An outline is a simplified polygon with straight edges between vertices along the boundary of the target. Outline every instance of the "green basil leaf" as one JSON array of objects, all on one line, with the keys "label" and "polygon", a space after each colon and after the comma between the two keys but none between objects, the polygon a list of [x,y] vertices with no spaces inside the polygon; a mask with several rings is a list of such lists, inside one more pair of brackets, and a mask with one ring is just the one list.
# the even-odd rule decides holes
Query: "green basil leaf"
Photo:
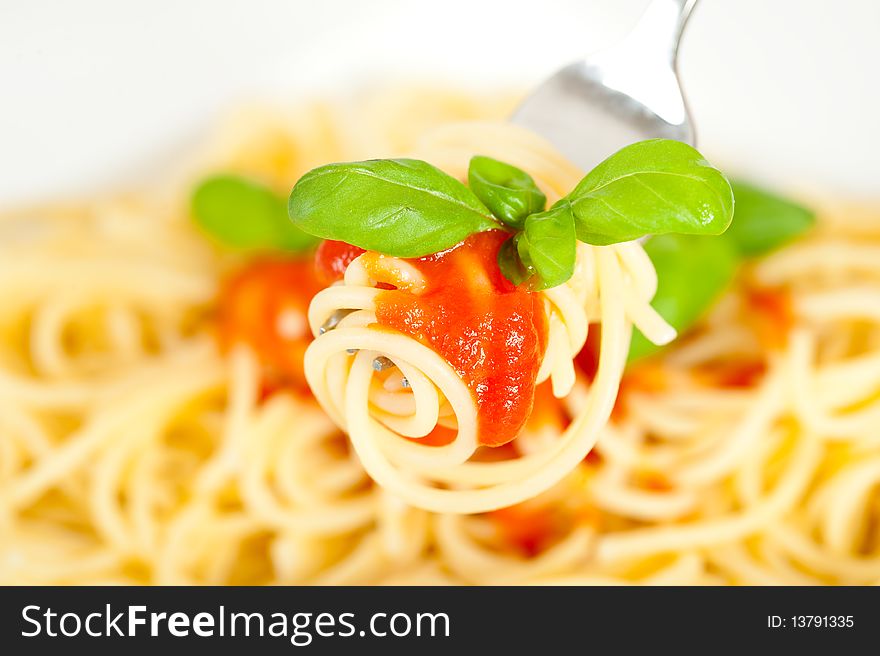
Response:
[{"label": "green basil leaf", "polygon": [[518,252],[518,243],[522,233],[518,233],[505,241],[501,246],[498,253],[497,262],[500,270],[505,277],[515,285],[519,285],[524,282],[533,274],[522,261]]},{"label": "green basil leaf", "polygon": [[398,257],[420,257],[450,248],[474,233],[501,227],[477,196],[461,182],[423,161],[410,159],[395,159],[333,164],[320,167],[305,174],[294,186],[288,202],[289,216],[300,229],[317,237],[341,241],[366,249]]},{"label": "green basil leaf", "polygon": [[[736,249],[730,241],[722,238],[673,234],[651,237],[645,244],[645,250],[657,270],[658,287],[651,306],[680,333],[691,327],[711,306],[731,282],[741,261]],[[661,348],[648,341],[641,332],[635,328],[629,352],[629,362],[656,352]]]},{"label": "green basil leaf", "polygon": [[526,219],[519,246],[520,251],[527,250],[526,266],[534,270],[534,276],[530,281],[530,288],[534,291],[545,290],[562,284],[569,280],[574,272],[577,242],[575,235],[574,219],[568,206],[562,206],[536,214],[532,214]]},{"label": "green basil leaf", "polygon": [[515,234],[502,245],[498,255],[498,264],[503,274],[517,286],[528,280],[530,291],[540,291],[554,287],[564,283],[570,279],[574,271],[576,255],[576,241],[573,220],[569,208],[565,206],[544,212],[530,215],[525,222],[524,230]]},{"label": "green basil leaf", "polygon": [[485,156],[475,156],[470,161],[468,173],[468,183],[470,188],[489,210],[498,218],[511,227],[522,228],[527,216],[545,210],[546,197],[529,174],[514,166]]},{"label": "green basil leaf", "polygon": [[657,139],[635,143],[625,147],[602,162],[583,179],[574,190],[557,204],[570,204],[575,218],[578,239],[591,244],[604,245],[636,239],[646,235],[671,233],[717,235],[727,229],[733,214],[734,202],[730,184],[722,173],[710,165],[698,151],[683,143],[671,140]]},{"label": "green basil leaf", "polygon": [[814,212],[802,206],[787,200],[771,192],[742,181],[733,181],[732,185],[736,202],[734,218],[725,236],[734,242],[742,255],[752,257],[762,255],[776,249],[800,235],[814,224],[815,218]]},{"label": "green basil leaf", "polygon": [[284,200],[266,186],[246,178],[230,175],[218,175],[206,179],[197,186],[191,198],[191,212],[196,225],[225,246],[241,249],[278,249],[292,251],[306,251],[317,243],[317,239],[294,226],[288,218]]}]

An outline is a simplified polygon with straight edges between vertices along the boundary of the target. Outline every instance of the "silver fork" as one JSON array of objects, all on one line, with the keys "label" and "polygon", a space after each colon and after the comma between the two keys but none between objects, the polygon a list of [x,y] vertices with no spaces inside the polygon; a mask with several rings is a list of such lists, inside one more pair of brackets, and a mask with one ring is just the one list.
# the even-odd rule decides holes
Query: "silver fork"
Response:
[{"label": "silver fork", "polygon": [[625,145],[649,138],[671,138],[694,145],[695,137],[688,110],[681,89],[676,68],[677,51],[684,27],[697,0],[652,0],[634,29],[619,43],[563,68],[537,88],[515,111],[511,120],[544,136],[577,165],[588,170]]}]

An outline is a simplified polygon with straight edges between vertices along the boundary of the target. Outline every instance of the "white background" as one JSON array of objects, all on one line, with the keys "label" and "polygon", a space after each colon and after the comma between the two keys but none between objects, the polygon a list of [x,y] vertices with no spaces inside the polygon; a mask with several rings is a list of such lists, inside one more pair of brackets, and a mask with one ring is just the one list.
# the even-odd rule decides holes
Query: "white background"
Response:
[{"label": "white background", "polygon": [[[285,99],[377,81],[435,79],[473,84],[529,86],[558,67],[619,38],[638,17],[647,0],[360,0],[77,0],[0,0],[0,206],[130,182],[147,163],[154,164],[199,132],[223,106],[257,95]],[[680,68],[703,152],[728,166],[778,184],[880,199],[880,0],[701,0],[693,14],[680,55]]]}]

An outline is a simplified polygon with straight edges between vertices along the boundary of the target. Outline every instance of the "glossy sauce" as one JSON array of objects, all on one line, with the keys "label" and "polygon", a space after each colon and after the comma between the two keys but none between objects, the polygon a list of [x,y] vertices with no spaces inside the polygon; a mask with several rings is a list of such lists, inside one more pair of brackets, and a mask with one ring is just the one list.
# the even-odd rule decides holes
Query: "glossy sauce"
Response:
[{"label": "glossy sauce", "polygon": [[225,281],[220,293],[217,318],[218,336],[222,350],[228,351],[237,344],[244,344],[251,348],[261,364],[264,390],[267,394],[282,388],[293,389],[308,394],[303,368],[304,353],[311,339],[307,318],[308,303],[321,287],[310,260],[259,260],[252,262]]},{"label": "glossy sauce", "polygon": [[[542,297],[515,286],[502,275],[496,263],[498,249],[508,235],[501,232],[484,232],[473,235],[452,249],[428,257],[404,260],[420,274],[421,280],[414,281],[402,269],[388,272],[385,256],[370,252],[363,262],[369,274],[383,286],[393,288],[382,292],[377,299],[377,318],[380,325],[405,333],[433,349],[453,367],[473,394],[478,410],[478,440],[481,445],[498,446],[514,440],[532,411],[536,378],[546,347],[547,332]],[[346,264],[363,251],[352,247],[344,248],[335,243],[319,249],[316,263],[320,273],[340,276]],[[448,431],[427,437],[427,444],[448,441]]]},{"label": "glossy sauce", "polygon": [[318,247],[315,258],[315,268],[318,279],[327,286],[342,279],[349,264],[357,257],[365,252],[365,250],[340,241],[324,240]]}]

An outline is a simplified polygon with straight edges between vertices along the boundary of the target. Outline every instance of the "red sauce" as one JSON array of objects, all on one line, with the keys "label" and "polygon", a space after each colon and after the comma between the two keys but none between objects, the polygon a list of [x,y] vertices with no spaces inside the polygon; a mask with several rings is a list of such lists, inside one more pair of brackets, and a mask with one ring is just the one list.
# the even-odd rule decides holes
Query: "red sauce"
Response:
[{"label": "red sauce", "polygon": [[536,555],[546,548],[560,532],[560,518],[547,507],[531,504],[521,504],[499,509],[486,514],[494,524],[499,537],[503,542],[519,551],[525,556],[532,557]]},{"label": "red sauce", "polygon": [[353,259],[364,253],[364,249],[339,241],[325,240],[318,247],[315,259],[315,266],[318,277],[326,286],[343,278],[344,272]]},{"label": "red sauce", "polygon": [[764,362],[747,360],[743,361],[726,361],[708,364],[701,367],[695,371],[696,378],[708,386],[730,388],[751,388],[757,385],[766,373],[767,367]]},{"label": "red sauce", "polygon": [[421,438],[407,438],[422,445],[429,446],[444,446],[454,442],[457,433],[455,430],[439,425],[437,425],[430,433]]},{"label": "red sauce", "polygon": [[[396,288],[383,291],[377,299],[377,317],[380,324],[411,336],[440,354],[461,377],[473,394],[478,410],[479,444],[487,446],[498,446],[514,440],[532,411],[536,377],[546,346],[546,324],[541,297],[511,283],[501,274],[496,262],[498,249],[508,235],[501,232],[484,232],[473,235],[452,249],[426,257],[406,260],[424,277],[425,287],[418,289],[405,279],[382,269],[382,256],[373,252],[364,264],[373,278]],[[347,264],[362,251],[335,243],[319,248],[316,267],[321,272],[339,277]],[[428,443],[442,442],[449,437],[445,432],[432,437]]]},{"label": "red sauce", "polygon": [[308,260],[279,260],[255,260],[224,282],[219,299],[218,316],[218,336],[222,350],[228,351],[237,344],[244,343],[252,349],[262,366],[264,392],[269,393],[281,388],[291,388],[307,394],[308,390],[303,371],[303,356],[311,338],[307,320],[308,303],[321,287]]},{"label": "red sauce", "polygon": [[600,348],[601,342],[601,324],[589,324],[588,337],[583,347],[575,357],[575,363],[579,371],[586,377],[589,382],[593,381],[598,370]]},{"label": "red sauce", "polygon": [[791,295],[783,288],[755,288],[747,291],[746,296],[746,304],[747,320],[752,324],[762,345],[771,350],[782,350],[786,345],[788,336],[792,329],[795,322],[795,317]]},{"label": "red sauce", "polygon": [[463,379],[473,394],[477,403],[479,443],[488,446],[499,446],[515,438],[532,412],[537,373],[546,347],[546,328],[541,296],[513,285],[501,274],[496,262],[498,250],[507,235],[500,232],[484,232],[472,236],[454,249],[438,254],[408,261],[425,277],[426,287],[419,295],[403,289],[384,291],[377,300],[377,318],[381,324],[409,335],[429,346],[443,357]]},{"label": "red sauce", "polygon": [[575,501],[550,504],[533,500],[489,512],[485,515],[494,525],[497,537],[505,544],[520,552],[524,556],[533,557],[544,551],[577,526],[598,526],[601,520],[599,513],[593,508],[582,502]]}]

